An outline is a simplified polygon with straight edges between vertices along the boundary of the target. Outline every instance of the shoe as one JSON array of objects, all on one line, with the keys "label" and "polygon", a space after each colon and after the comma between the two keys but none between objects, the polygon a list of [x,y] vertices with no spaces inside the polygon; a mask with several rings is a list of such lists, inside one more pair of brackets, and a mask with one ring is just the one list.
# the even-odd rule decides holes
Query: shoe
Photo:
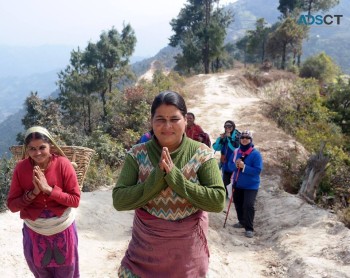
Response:
[{"label": "shoe", "polygon": [[254,234],[254,232],[252,231],[246,231],[245,234],[245,236],[249,238],[253,238]]},{"label": "shoe", "polygon": [[239,222],[235,224],[232,226],[235,228],[244,228],[244,226],[240,223]]}]

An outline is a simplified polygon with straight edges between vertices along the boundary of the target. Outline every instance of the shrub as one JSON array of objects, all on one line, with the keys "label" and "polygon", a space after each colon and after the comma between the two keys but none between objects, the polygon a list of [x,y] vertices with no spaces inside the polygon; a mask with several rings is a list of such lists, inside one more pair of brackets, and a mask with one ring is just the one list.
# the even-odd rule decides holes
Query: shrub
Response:
[{"label": "shrub", "polygon": [[3,159],[0,159],[0,206],[0,212],[5,210],[7,209],[6,202],[10,186],[13,171],[15,163],[13,160],[9,160],[5,158],[1,158]]},{"label": "shrub", "polygon": [[326,83],[333,82],[336,76],[340,74],[340,70],[338,66],[332,61],[331,57],[322,52],[319,55],[310,57],[306,59],[302,66],[300,70],[300,76],[306,78],[313,78],[318,79],[321,84]]}]

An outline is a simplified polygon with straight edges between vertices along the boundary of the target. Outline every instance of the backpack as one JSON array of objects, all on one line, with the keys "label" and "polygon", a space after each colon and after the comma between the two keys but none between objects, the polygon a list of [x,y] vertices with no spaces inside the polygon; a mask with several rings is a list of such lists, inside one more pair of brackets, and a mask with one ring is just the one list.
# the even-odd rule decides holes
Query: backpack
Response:
[{"label": "backpack", "polygon": [[208,134],[204,132],[202,133],[200,133],[199,136],[200,138],[201,136],[202,140],[201,142],[205,144],[209,147],[211,147],[211,143],[210,139],[209,134]]}]

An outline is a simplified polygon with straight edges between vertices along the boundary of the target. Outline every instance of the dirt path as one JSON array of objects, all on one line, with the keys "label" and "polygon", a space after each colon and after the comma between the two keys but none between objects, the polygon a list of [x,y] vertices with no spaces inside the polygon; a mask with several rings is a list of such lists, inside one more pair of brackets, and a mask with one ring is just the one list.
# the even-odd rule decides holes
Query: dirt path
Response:
[{"label": "dirt path", "polygon": [[[240,70],[217,74],[195,76],[188,81],[186,88],[188,95],[197,96],[188,102],[188,107],[196,116],[196,120],[211,136],[212,141],[222,132],[224,121],[230,119],[235,121],[239,130],[248,129],[254,131],[254,143],[261,152],[264,160],[264,169],[258,197],[255,226],[257,235],[251,239],[246,238],[242,230],[233,229],[232,225],[236,222],[235,210],[231,207],[226,228],[223,228],[225,213],[211,213],[208,242],[211,255],[209,269],[209,278],[234,277],[250,278],[267,277],[288,277],[295,278],[306,277],[339,278],[350,277],[350,232],[344,225],[336,220],[333,214],[309,205],[297,197],[286,193],[280,190],[278,172],[276,166],[280,163],[278,153],[282,151],[287,152],[296,148],[301,158],[305,155],[305,150],[289,136],[279,129],[275,124],[264,117],[262,111],[262,100],[243,84]],[[77,222],[79,237],[79,249],[81,278],[117,277],[116,272],[130,239],[133,211],[117,212],[112,208],[111,189],[107,189],[82,194],[81,202],[77,212]],[[21,221],[18,214],[6,212],[0,214],[0,262],[1,268],[0,277],[10,278],[15,277],[32,277],[26,265],[22,252]]]},{"label": "dirt path", "polygon": [[[225,214],[211,215],[209,242],[214,254],[211,258],[211,277],[219,277],[223,274],[234,277],[350,277],[350,232],[342,223],[338,222],[333,214],[307,204],[297,197],[286,193],[280,190],[278,173],[274,169],[276,165],[280,163],[278,153],[282,150],[287,152],[296,148],[301,159],[306,156],[306,151],[292,138],[277,128],[276,124],[263,116],[262,105],[262,100],[246,86],[247,82],[240,82],[243,78],[239,70],[207,76],[203,75],[193,78],[186,88],[190,95],[200,94],[198,98],[191,100],[188,104],[189,108],[196,116],[196,122],[202,126],[211,136],[213,142],[222,131],[225,120],[233,120],[239,130],[249,129],[253,131],[255,145],[261,152],[263,156],[265,169],[262,176],[261,188],[258,195],[256,217],[256,236],[252,239],[245,238],[242,231],[233,228],[232,224],[236,222],[235,212],[232,205],[229,216],[228,225],[223,229]],[[223,263],[226,267],[222,272]]]}]

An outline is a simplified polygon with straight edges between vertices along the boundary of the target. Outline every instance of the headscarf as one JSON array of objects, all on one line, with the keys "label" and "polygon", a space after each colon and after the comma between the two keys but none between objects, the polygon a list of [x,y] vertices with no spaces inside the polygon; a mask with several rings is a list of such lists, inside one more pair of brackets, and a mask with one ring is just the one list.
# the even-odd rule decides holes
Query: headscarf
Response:
[{"label": "headscarf", "polygon": [[251,131],[249,130],[246,130],[242,131],[242,132],[240,136],[250,137],[250,141],[251,140],[249,144],[245,145],[240,144],[240,148],[242,152],[243,152],[247,151],[250,147],[254,147],[253,140],[253,135]]},{"label": "headscarf", "polygon": [[[39,126],[33,126],[27,130],[24,137],[24,142],[30,134],[35,133],[39,133],[45,135],[51,142],[55,147],[57,150],[59,155],[66,157],[66,156],[62,150],[57,144],[50,133],[49,132],[46,128]],[[24,143],[22,153],[22,160],[23,158],[24,160],[27,148],[27,147]]]}]

